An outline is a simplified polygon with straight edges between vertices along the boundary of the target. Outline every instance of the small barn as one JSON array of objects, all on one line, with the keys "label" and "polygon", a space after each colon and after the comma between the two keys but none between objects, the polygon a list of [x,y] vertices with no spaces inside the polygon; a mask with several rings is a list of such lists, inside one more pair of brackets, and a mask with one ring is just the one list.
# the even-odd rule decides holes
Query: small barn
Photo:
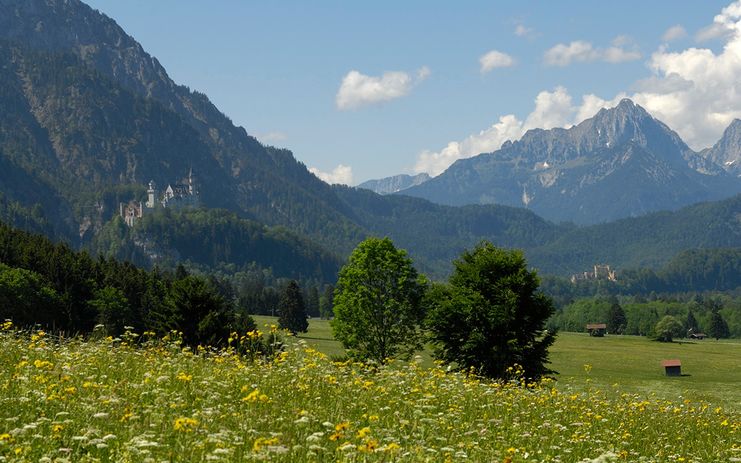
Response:
[{"label": "small barn", "polygon": [[603,337],[606,333],[607,327],[605,323],[591,323],[586,325],[586,329],[590,336]]},{"label": "small barn", "polygon": [[672,359],[668,360],[663,360],[661,364],[665,368],[665,372],[666,376],[681,376],[681,364],[680,360],[676,359]]}]

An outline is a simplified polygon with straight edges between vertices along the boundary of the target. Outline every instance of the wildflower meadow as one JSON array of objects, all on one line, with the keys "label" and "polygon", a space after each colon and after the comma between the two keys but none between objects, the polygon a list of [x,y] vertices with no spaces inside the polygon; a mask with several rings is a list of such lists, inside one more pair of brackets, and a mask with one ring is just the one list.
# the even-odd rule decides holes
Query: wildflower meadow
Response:
[{"label": "wildflower meadow", "polygon": [[583,387],[573,388],[547,379],[535,384],[525,384],[513,367],[511,381],[491,382],[469,375],[449,372],[440,366],[422,367],[415,361],[376,366],[331,359],[297,339],[287,336],[283,350],[270,355],[248,350],[266,335],[258,331],[232,337],[228,349],[185,349],[175,335],[158,340],[150,333],[89,341],[57,339],[42,332],[19,332],[6,322],[0,335],[0,462],[160,462],[164,461],[393,462],[578,462],[582,461],[699,462],[741,461],[738,413],[709,403],[652,399],[611,389]]}]

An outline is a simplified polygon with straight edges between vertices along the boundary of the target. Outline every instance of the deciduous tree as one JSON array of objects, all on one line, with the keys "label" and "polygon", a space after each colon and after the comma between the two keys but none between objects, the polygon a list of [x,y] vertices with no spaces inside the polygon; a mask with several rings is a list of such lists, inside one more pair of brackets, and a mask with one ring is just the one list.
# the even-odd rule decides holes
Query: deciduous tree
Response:
[{"label": "deciduous tree", "polygon": [[404,250],[396,249],[390,239],[369,238],[359,244],[352,253],[347,264],[340,271],[334,298],[334,318],[332,325],[335,338],[341,342],[352,357],[364,360],[370,359],[379,362],[398,356],[407,357],[422,346],[421,324],[424,317],[424,312],[421,304],[426,284],[424,278],[419,276]]},{"label": "deciduous tree", "polygon": [[525,377],[535,379],[553,372],[546,367],[548,360],[548,349],[555,340],[555,335],[545,330],[545,323],[554,311],[552,300],[538,291],[539,281],[534,271],[528,270],[522,252],[515,250],[510,251],[498,248],[487,242],[482,242],[473,250],[464,252],[460,258],[454,262],[454,270],[447,285],[436,285],[429,294],[430,308],[428,324],[435,347],[436,357],[461,369],[473,369],[479,374],[496,379],[508,376],[508,369],[516,364],[522,367]]}]

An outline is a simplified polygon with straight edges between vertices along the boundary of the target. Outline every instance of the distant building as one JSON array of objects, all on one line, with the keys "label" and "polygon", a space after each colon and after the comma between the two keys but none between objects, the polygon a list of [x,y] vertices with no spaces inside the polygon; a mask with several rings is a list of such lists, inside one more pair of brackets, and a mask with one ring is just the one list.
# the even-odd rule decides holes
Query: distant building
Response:
[{"label": "distant building", "polygon": [[586,329],[590,336],[603,337],[606,333],[607,325],[604,323],[592,323],[586,325]]},{"label": "distant building", "polygon": [[128,204],[120,203],[119,212],[120,216],[124,219],[125,223],[130,227],[134,225],[135,221],[143,216],[143,208],[141,202],[135,201],[130,201]]},{"label": "distant building", "polygon": [[586,271],[581,273],[573,274],[570,279],[573,284],[577,283],[579,281],[589,281],[598,280],[617,281],[616,272],[610,268],[610,266],[606,264],[595,264],[592,272]]},{"label": "distant building", "polygon": [[191,167],[187,177],[183,179],[180,183],[168,184],[166,188],[160,193],[157,189],[156,183],[151,179],[148,185],[147,196],[147,201],[143,204],[138,201],[131,201],[127,204],[121,203],[119,213],[129,227],[133,226],[138,219],[142,218],[146,210],[153,210],[159,208],[170,208],[177,209],[183,207],[197,207],[200,203],[200,189],[198,181]]},{"label": "distant building", "polygon": [[661,362],[663,368],[665,368],[665,372],[666,376],[681,376],[681,364],[680,360],[676,359],[672,359],[670,360],[665,360]]}]

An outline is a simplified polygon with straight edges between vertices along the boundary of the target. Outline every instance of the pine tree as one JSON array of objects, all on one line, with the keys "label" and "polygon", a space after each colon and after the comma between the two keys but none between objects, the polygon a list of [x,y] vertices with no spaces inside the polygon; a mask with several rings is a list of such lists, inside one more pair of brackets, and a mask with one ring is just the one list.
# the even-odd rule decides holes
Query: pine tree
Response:
[{"label": "pine tree", "polygon": [[295,280],[291,280],[286,287],[281,296],[278,307],[279,319],[279,328],[287,330],[294,334],[298,332],[306,332],[308,328],[308,323],[305,304],[303,298],[300,287]]},{"label": "pine tree", "polygon": [[710,324],[709,335],[713,337],[717,340],[721,338],[726,338],[730,336],[730,331],[727,323],[720,313],[718,309],[714,309],[711,314]]},{"label": "pine tree", "polygon": [[320,298],[318,290],[316,286],[311,286],[307,292],[306,305],[306,309],[309,316],[315,317],[320,315]]},{"label": "pine tree", "polygon": [[320,298],[319,310],[320,312],[320,317],[324,319],[330,319],[333,315],[333,309],[334,289],[332,285],[326,285],[323,295]]},{"label": "pine tree", "polygon": [[611,305],[608,314],[608,332],[616,334],[622,334],[627,326],[627,318],[625,313],[623,309],[617,301],[616,299]]}]

